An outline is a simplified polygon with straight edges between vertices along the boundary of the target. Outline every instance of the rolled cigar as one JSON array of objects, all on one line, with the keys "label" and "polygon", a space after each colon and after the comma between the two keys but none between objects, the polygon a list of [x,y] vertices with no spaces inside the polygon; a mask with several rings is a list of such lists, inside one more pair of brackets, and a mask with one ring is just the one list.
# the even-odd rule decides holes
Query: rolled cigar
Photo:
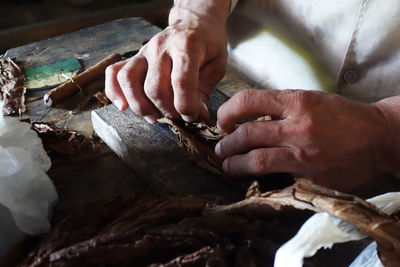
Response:
[{"label": "rolled cigar", "polygon": [[76,94],[84,87],[92,83],[104,74],[107,67],[121,60],[121,54],[111,54],[111,55],[102,60],[95,65],[89,68],[73,78],[60,85],[56,88],[51,90],[46,94],[44,96],[44,103],[46,106],[53,107],[62,102],[68,98]]}]

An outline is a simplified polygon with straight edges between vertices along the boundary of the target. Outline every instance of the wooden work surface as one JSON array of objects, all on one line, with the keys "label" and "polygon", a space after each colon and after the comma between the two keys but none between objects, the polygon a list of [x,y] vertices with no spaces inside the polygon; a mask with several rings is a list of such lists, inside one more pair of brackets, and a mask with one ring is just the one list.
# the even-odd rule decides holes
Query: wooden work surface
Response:
[{"label": "wooden work surface", "polygon": [[[33,67],[56,62],[73,57],[79,58],[84,70],[112,53],[123,53],[127,51],[139,49],[143,41],[150,39],[153,35],[161,30],[138,17],[118,20],[28,45],[11,49],[5,53],[7,57],[16,58],[19,65],[23,68]],[[55,218],[61,217],[71,209],[75,209],[87,203],[116,192],[131,193],[137,191],[155,190],[153,186],[150,190],[148,180],[142,179],[104,144],[98,153],[82,153],[73,157],[61,156],[52,157],[53,165],[49,173],[57,188],[60,199],[55,209]],[[50,108],[43,105],[42,97],[45,91],[27,92],[26,98],[27,112],[23,116],[35,121],[54,122],[58,125],[78,132],[88,137],[93,135],[93,129],[91,119],[91,111],[99,107],[97,103],[90,103],[76,112],[78,105],[93,92],[104,88],[104,80],[100,80],[87,88],[79,95],[54,108]],[[231,96],[238,88],[247,88],[252,87],[228,70],[226,76],[217,87]],[[178,188],[176,192],[220,193],[225,196],[237,199],[239,197],[238,192],[231,193],[222,186],[224,182],[217,181],[214,186],[221,189],[212,191],[206,189],[196,190],[183,189]],[[142,175],[147,172],[145,168],[138,171]],[[194,169],[198,167],[193,164]]]},{"label": "wooden work surface", "polygon": [[[53,220],[63,217],[69,210],[78,209],[89,202],[95,201],[100,198],[104,198],[116,192],[120,192],[129,194],[136,191],[147,191],[156,188],[142,177],[150,169],[132,170],[115,154],[104,145],[98,153],[81,154],[73,157],[59,156],[52,158],[53,165],[48,174],[54,182],[59,194],[59,202],[55,207]],[[16,58],[19,64],[24,68],[37,66],[52,63],[72,57],[80,58],[84,68],[88,68],[111,53],[117,52],[121,53],[139,48],[142,42],[148,39],[160,30],[139,18],[130,18],[115,21],[101,25],[9,50],[5,56]],[[93,130],[91,119],[91,111],[98,108],[97,104],[90,104],[84,109],[77,112],[72,112],[87,95],[104,87],[104,81],[99,81],[79,95],[55,108],[44,107],[42,100],[43,92],[28,92],[26,99],[28,110],[24,116],[36,121],[56,122],[56,124],[81,133],[87,136],[92,136]],[[225,181],[220,180],[212,181],[212,174],[205,180],[215,186],[217,190],[210,190],[210,185],[199,188],[191,187],[186,184],[174,192],[185,193],[216,193],[233,199],[237,198],[240,191],[231,186]],[[229,95],[243,88],[252,88],[249,84],[242,80],[228,69],[226,76],[220,83],[217,88]],[[337,264],[348,261],[352,258],[349,247],[339,248],[340,257],[333,257],[324,266],[338,266]],[[100,113],[96,113],[103,117],[117,111],[111,106]],[[161,125],[149,126],[143,121],[142,128],[156,127],[156,130],[163,131],[167,129]],[[168,155],[164,155],[166,159],[168,165]],[[120,117],[127,116],[124,112]],[[177,150],[172,149],[176,156]],[[172,139],[168,140],[170,147]],[[194,164],[192,168],[198,168]],[[227,187],[221,189],[222,185]],[[218,104],[223,100],[219,99]],[[175,170],[177,174],[180,170]]]}]

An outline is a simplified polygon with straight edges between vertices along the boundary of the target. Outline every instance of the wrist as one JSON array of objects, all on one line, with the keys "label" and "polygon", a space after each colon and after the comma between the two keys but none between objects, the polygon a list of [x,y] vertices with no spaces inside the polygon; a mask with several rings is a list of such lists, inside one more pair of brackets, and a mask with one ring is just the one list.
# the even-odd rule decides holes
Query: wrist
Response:
[{"label": "wrist", "polygon": [[203,1],[183,0],[175,0],[175,4],[170,13],[169,18],[169,25],[172,25],[184,20],[190,19],[194,19],[199,20],[208,19],[224,25],[228,16],[230,10],[231,4],[231,0],[207,0]]},{"label": "wrist", "polygon": [[384,165],[387,172],[396,172],[400,170],[400,137],[399,139],[400,131],[400,97],[398,96],[384,99],[373,104],[377,108],[381,114],[382,119],[385,123],[385,133],[380,140],[382,145],[382,157],[385,163]]}]

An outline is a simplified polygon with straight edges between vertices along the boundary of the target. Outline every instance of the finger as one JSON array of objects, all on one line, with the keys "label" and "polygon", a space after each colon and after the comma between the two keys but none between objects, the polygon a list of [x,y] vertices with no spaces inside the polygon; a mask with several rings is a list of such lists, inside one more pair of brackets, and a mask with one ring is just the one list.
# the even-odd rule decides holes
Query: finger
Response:
[{"label": "finger", "polygon": [[159,115],[158,111],[156,108],[146,96],[143,90],[143,83],[146,75],[147,67],[147,63],[145,58],[141,56],[137,56],[129,60],[125,66],[120,70],[117,76],[118,81],[121,89],[125,96],[130,108],[136,113],[144,117],[149,123],[154,123]]},{"label": "finger", "polygon": [[281,121],[270,121],[268,122],[249,122],[241,125],[232,133],[223,138],[215,147],[215,151],[216,155],[223,159],[238,154],[242,154],[258,148],[275,147],[285,146],[286,135],[283,131],[283,126]]},{"label": "finger", "polygon": [[209,113],[206,105],[212,92],[219,81],[223,78],[225,74],[227,57],[226,55],[215,58],[203,66],[200,70],[198,91],[199,97],[201,104],[199,112],[199,117],[201,120],[208,121],[209,119]]},{"label": "finger", "polygon": [[281,92],[277,90],[242,90],[236,94],[220,107],[217,114],[218,122],[218,127],[221,132],[231,133],[235,128],[236,124],[246,119],[256,118],[262,116],[269,115],[275,117],[281,118],[286,106],[283,105],[279,99],[279,95]]},{"label": "finger", "polygon": [[171,85],[171,76],[172,62],[170,56],[166,53],[157,54],[154,52],[147,57],[149,65],[146,77],[144,84],[144,91],[147,96],[163,115],[170,118],[175,118],[179,117],[179,113],[175,109],[173,99],[174,101],[174,97]]},{"label": "finger", "polygon": [[287,172],[294,173],[298,170],[297,166],[298,164],[295,155],[289,148],[283,147],[277,148],[265,148],[252,150],[248,153],[234,156],[225,159],[223,163],[223,171],[229,176],[234,177],[255,176],[259,176],[271,173]]},{"label": "finger", "polygon": [[197,120],[201,105],[197,91],[199,82],[199,77],[200,59],[198,55],[192,52],[188,53],[180,51],[174,51],[172,54],[172,62],[171,82],[174,94],[174,104],[175,108],[185,121],[192,122]]},{"label": "finger", "polygon": [[124,95],[117,79],[118,72],[119,72],[122,67],[126,64],[126,61],[122,61],[114,64],[107,67],[105,73],[105,91],[106,95],[116,107],[120,110],[124,110],[128,107],[128,103]]}]

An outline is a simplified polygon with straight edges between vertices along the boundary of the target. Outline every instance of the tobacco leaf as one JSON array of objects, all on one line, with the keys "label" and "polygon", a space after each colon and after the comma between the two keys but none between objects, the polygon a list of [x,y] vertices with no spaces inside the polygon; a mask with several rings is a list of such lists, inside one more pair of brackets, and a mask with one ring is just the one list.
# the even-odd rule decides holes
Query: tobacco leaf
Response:
[{"label": "tobacco leaf", "polygon": [[254,214],[239,213],[232,215],[203,215],[204,208],[211,202],[221,204],[225,203],[219,198],[207,196],[158,196],[146,194],[137,194],[133,196],[125,197],[120,195],[104,200],[98,201],[76,211],[60,221],[39,243],[19,266],[158,266],[271,266],[276,249],[292,234],[283,228],[282,224],[273,219],[260,219]]},{"label": "tobacco leaf", "polygon": [[198,166],[220,175],[223,175],[222,168],[222,162],[215,154],[214,149],[216,144],[223,136],[220,135],[216,127],[212,127],[202,122],[192,123],[185,122],[182,120],[172,120],[165,117],[158,120],[159,123],[167,124],[173,132],[178,138],[178,145],[183,149],[184,149],[190,159],[195,162]]},{"label": "tobacco leaf", "polygon": [[111,102],[106,96],[104,91],[98,91],[94,93],[87,96],[81,101],[76,109],[77,110],[81,110],[87,105],[93,101],[93,102],[95,101],[99,103],[101,107],[102,106],[106,106],[110,104]]},{"label": "tobacco leaf", "polygon": [[71,131],[61,127],[56,126],[54,123],[38,122],[31,122],[31,128],[38,133],[39,136],[42,140],[44,147],[47,152],[55,152],[59,154],[73,155],[85,147],[90,141],[84,136],[74,131]]},{"label": "tobacco leaf", "polygon": [[24,96],[26,91],[24,84],[25,79],[24,74],[20,67],[10,58],[0,59],[0,100],[4,101],[3,111],[3,115],[8,115],[22,113],[26,111],[25,100]]},{"label": "tobacco leaf", "polygon": [[278,210],[288,206],[294,207],[298,209],[306,209],[318,212],[325,212],[344,221],[352,223],[359,229],[374,239],[378,245],[378,253],[382,263],[386,266],[400,266],[400,222],[394,215],[393,217],[381,211],[374,205],[353,195],[343,193],[323,187],[317,185],[308,180],[303,179],[299,179],[295,184],[282,190],[273,191],[264,193],[259,192],[256,182],[251,186],[245,200],[229,205],[210,207],[204,212],[211,214],[225,214],[256,207],[258,209],[267,209],[271,207]]},{"label": "tobacco leaf", "polygon": [[96,92],[93,96],[93,98],[95,98],[102,106],[106,106],[110,104],[111,102],[107,97],[104,91],[98,91],[100,92]]}]

